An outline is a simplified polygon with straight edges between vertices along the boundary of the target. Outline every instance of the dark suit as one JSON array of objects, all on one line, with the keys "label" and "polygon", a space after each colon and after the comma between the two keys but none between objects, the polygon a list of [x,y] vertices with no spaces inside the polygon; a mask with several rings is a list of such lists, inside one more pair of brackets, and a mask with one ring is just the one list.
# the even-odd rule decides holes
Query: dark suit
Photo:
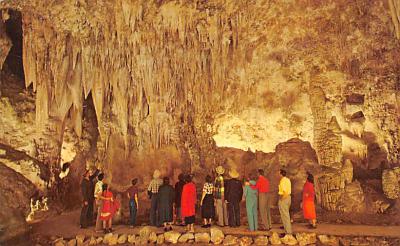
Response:
[{"label": "dark suit", "polygon": [[227,200],[228,204],[228,218],[229,226],[234,227],[240,226],[240,202],[242,199],[243,194],[243,190],[242,183],[237,179],[230,179],[225,182],[225,199]]}]

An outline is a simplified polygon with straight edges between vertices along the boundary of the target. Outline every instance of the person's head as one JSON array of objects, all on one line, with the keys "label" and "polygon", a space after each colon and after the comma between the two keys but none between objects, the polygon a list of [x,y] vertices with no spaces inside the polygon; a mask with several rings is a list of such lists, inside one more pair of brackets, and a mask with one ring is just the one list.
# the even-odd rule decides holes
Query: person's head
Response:
[{"label": "person's head", "polygon": [[104,183],[102,186],[102,190],[104,191],[108,190],[109,186],[108,188],[108,184]]},{"label": "person's head", "polygon": [[165,185],[169,185],[170,184],[170,180],[169,177],[164,177],[163,180],[163,184]]},{"label": "person's head", "polygon": [[257,178],[257,176],[253,173],[249,175],[248,178],[249,182],[251,180],[256,180]]},{"label": "person's head", "polygon": [[264,176],[264,170],[260,168],[259,170],[258,168],[258,174],[262,176]]},{"label": "person's head", "polygon": [[187,174],[185,177],[185,182],[187,183],[192,182],[193,176],[191,174]]},{"label": "person's head", "polygon": [[308,172],[307,173],[307,181],[313,184],[314,184],[314,178],[312,174]]},{"label": "person's head", "polygon": [[89,178],[89,177],[91,174],[90,170],[85,170],[84,174],[83,175],[84,178]]},{"label": "person's head", "polygon": [[286,170],[282,169],[280,169],[280,174],[282,177],[286,177],[286,174],[287,176]]},{"label": "person's head", "polygon": [[97,177],[98,180],[101,181],[104,179],[104,173],[100,173]]},{"label": "person's head", "polygon": [[205,180],[207,183],[211,183],[212,181],[212,177],[209,175],[208,174],[205,178]]},{"label": "person's head", "polygon": [[157,169],[156,169],[153,174],[153,178],[156,179],[157,179],[161,176],[161,172]]},{"label": "person's head", "polygon": [[178,176],[178,180],[180,181],[184,181],[185,175],[182,173],[181,172]]},{"label": "person's head", "polygon": [[132,179],[131,182],[132,186],[136,185],[138,181],[138,179],[136,178]]}]

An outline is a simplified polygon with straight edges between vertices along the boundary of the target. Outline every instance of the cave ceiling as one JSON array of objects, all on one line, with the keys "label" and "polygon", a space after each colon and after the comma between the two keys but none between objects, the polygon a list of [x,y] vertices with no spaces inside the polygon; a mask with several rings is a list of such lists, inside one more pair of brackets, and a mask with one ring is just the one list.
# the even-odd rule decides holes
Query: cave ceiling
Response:
[{"label": "cave ceiling", "polygon": [[275,1],[269,0],[247,1],[139,1],[86,1],[82,0],[66,1],[10,1],[0,2],[4,17],[8,8],[22,12],[24,73],[26,87],[31,86],[36,93],[36,111],[35,122],[39,132],[53,124],[56,131],[62,131],[65,121],[78,136],[82,136],[83,102],[90,96],[93,101],[100,138],[106,148],[111,135],[119,135],[125,150],[159,147],[175,143],[187,148],[200,148],[212,138],[216,145],[269,152],[274,151],[276,145],[294,137],[310,142],[317,151],[320,162],[338,161],[341,154],[325,161],[321,153],[330,152],[324,146],[327,142],[349,154],[365,156],[371,140],[387,153],[390,161],[397,162],[399,155],[399,54],[399,1],[361,1],[327,0]]}]

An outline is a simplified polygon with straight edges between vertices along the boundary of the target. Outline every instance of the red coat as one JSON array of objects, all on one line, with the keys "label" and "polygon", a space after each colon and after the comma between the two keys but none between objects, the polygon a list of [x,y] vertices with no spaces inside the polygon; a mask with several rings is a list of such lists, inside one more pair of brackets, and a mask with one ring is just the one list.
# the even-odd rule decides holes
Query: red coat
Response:
[{"label": "red coat", "polygon": [[303,191],[303,197],[302,201],[303,213],[305,219],[310,219],[308,220],[315,219],[316,219],[316,215],[314,199],[315,193],[313,184],[307,181],[304,186]]},{"label": "red coat", "polygon": [[189,217],[195,215],[195,206],[197,198],[195,184],[192,182],[185,184],[183,187],[181,199],[181,211],[182,217]]},{"label": "red coat", "polygon": [[[104,200],[102,204],[102,206],[100,218],[102,220],[107,220],[111,219],[118,210],[120,206],[120,203],[116,200],[110,201],[112,200]],[[109,191],[104,191],[102,194],[103,197],[108,198],[113,198],[113,194]]]}]

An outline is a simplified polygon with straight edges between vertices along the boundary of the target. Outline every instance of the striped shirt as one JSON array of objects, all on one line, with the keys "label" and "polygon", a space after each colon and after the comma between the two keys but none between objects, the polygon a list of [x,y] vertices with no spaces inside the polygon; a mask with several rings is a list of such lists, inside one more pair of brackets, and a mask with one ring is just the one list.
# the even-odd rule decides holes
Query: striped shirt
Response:
[{"label": "striped shirt", "polygon": [[161,179],[153,179],[150,183],[147,190],[152,192],[153,194],[158,193],[160,185],[161,186],[163,182]]}]

